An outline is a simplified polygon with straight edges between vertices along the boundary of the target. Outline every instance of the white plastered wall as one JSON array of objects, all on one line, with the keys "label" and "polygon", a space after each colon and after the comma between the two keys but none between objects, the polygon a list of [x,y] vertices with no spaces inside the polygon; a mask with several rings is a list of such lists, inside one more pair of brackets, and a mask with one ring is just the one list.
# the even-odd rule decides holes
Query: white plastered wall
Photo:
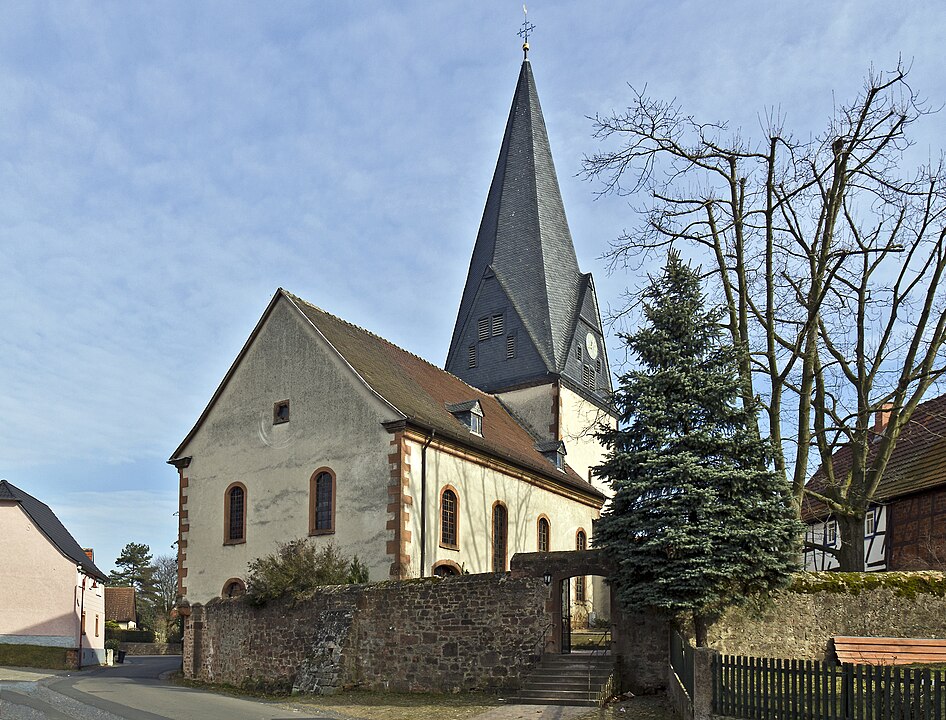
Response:
[{"label": "white plastered wall", "polygon": [[[181,454],[193,458],[185,470],[186,548],[184,585],[188,602],[205,602],[220,595],[227,580],[246,577],[248,562],[275,551],[279,543],[308,536],[310,477],[320,467],[329,467],[336,475],[336,533],[312,538],[319,546],[333,541],[346,556],[357,556],[368,565],[371,580],[387,579],[391,560],[385,551],[390,532],[386,530],[391,436],[381,424],[398,418],[395,412],[368,389],[348,365],[286,298],[280,298],[205,420]],[[247,488],[246,543],[224,545],[224,494],[231,483],[242,482]],[[273,425],[273,403],[290,400],[290,422]]]},{"label": "white plastered wall", "polygon": [[0,631],[0,642],[75,648],[78,640],[77,609],[75,605],[76,563],[62,554],[46,537],[17,503],[1,502],[0,507],[0,534],[5,547],[0,555]]},{"label": "white plastered wall", "polygon": [[568,388],[563,386],[560,390],[560,414],[561,436],[566,448],[566,462],[583,478],[591,481],[595,488],[609,497],[613,494],[609,485],[598,478],[589,476],[589,469],[601,463],[606,452],[594,434],[602,424],[612,428],[617,424],[614,417]]},{"label": "white plastered wall", "polygon": [[75,623],[79,623],[81,617],[80,612],[85,614],[85,629],[82,639],[82,663],[83,667],[88,665],[105,664],[105,608],[104,585],[81,572],[77,572],[73,566],[75,578]]},{"label": "white plastered wall", "polygon": [[[472,573],[492,572],[492,514],[494,505],[498,500],[507,507],[508,529],[506,567],[514,554],[521,552],[537,552],[537,521],[542,514],[549,519],[552,551],[575,549],[577,531],[582,528],[590,539],[593,520],[599,516],[598,508],[536,485],[495,468],[491,468],[449,452],[434,443],[427,450],[426,532],[421,531],[421,463],[422,443],[408,440],[411,450],[411,492],[414,502],[410,520],[412,542],[410,548],[412,576],[421,575],[420,544],[423,535],[426,549],[424,574],[429,576],[438,561],[451,561],[465,571]],[[440,493],[448,486],[456,490],[458,498],[458,550],[441,547]],[[588,582],[586,596],[590,602],[593,596],[593,584]]]},{"label": "white plastered wall", "polygon": [[[104,585],[77,571],[77,562],[62,553],[39,529],[18,503],[2,502],[0,506],[0,535],[4,540],[4,551],[0,558],[0,637],[0,643],[37,645],[51,647],[78,648],[81,611],[86,614],[86,632],[82,639],[83,650],[82,665],[98,664],[104,661],[105,619]],[[81,589],[85,578],[84,598]],[[99,634],[95,633],[97,619]]]},{"label": "white plastered wall", "polygon": [[[616,419],[611,415],[573,391],[563,386],[560,390],[560,420],[561,436],[566,448],[566,462],[580,475],[591,482],[593,486],[609,498],[614,494],[608,483],[590,474],[589,470],[602,462],[606,451],[594,435],[600,425],[605,425],[612,428],[616,426]],[[594,611],[601,618],[610,618],[610,589],[601,576],[594,576],[587,581],[592,590]],[[592,528],[588,528],[588,548],[592,547]]]}]

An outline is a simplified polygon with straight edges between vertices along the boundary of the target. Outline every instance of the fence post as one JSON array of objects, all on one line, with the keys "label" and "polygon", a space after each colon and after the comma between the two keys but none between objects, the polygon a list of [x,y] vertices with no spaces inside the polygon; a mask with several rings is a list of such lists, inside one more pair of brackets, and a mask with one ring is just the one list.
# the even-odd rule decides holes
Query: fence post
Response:
[{"label": "fence post", "polygon": [[714,649],[702,647],[696,647],[693,652],[693,720],[710,720],[713,714],[713,658],[719,653]]}]

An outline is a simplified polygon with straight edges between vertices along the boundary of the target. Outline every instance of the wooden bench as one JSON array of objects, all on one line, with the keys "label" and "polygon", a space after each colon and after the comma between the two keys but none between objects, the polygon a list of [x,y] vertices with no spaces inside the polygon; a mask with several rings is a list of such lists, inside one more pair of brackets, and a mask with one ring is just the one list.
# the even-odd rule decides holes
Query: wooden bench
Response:
[{"label": "wooden bench", "polygon": [[946,639],[886,638],[856,637],[833,637],[833,641],[838,660],[842,663],[881,665],[946,664]]}]

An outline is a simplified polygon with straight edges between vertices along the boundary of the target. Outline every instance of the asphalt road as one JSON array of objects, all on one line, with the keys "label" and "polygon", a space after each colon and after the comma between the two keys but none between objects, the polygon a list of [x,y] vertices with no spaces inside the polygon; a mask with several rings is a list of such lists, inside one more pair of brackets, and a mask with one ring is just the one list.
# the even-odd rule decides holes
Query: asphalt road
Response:
[{"label": "asphalt road", "polygon": [[61,677],[42,683],[5,683],[0,690],[0,718],[64,720],[202,720],[329,720],[336,720],[339,716],[332,714],[309,715],[291,711],[276,704],[226,696],[201,690],[177,686],[160,679],[160,675],[180,669],[180,657],[127,657],[125,664]]}]

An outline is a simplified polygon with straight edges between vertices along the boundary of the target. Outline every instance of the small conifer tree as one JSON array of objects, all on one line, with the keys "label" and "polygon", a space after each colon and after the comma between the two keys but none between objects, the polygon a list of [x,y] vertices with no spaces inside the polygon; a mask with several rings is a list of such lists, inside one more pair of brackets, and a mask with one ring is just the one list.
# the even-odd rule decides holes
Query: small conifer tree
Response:
[{"label": "small conifer tree", "polygon": [[769,469],[767,445],[755,432],[754,408],[745,408],[741,402],[735,350],[722,344],[718,312],[705,308],[699,275],[672,251],[660,278],[652,278],[645,294],[643,327],[623,338],[640,362],[640,368],[622,375],[614,401],[621,417],[617,429],[602,428],[598,436],[608,450],[605,460],[594,472],[609,482],[615,495],[595,528],[594,544],[611,549],[619,567],[613,580],[620,603],[627,608],[657,610],[674,617],[692,615],[698,645],[706,645],[706,629],[726,607],[738,604],[750,595],[783,586],[799,562],[801,527],[793,513],[788,485]]}]

